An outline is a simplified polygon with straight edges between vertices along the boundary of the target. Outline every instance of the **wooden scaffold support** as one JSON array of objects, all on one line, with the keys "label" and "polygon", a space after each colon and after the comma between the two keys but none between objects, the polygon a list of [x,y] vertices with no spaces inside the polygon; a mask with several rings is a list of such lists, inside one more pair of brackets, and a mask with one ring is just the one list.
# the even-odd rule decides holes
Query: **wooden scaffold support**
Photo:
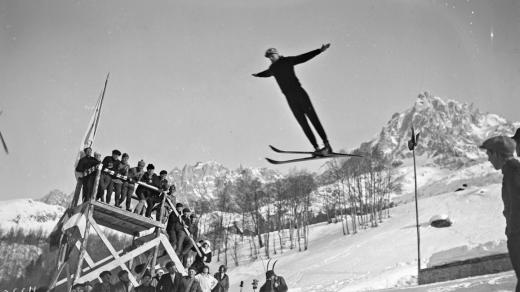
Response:
[{"label": "wooden scaffold support", "polygon": [[[135,288],[139,285],[138,281],[148,267],[153,276],[158,265],[158,261],[172,261],[178,272],[186,276],[187,272],[170,243],[168,238],[164,233],[165,228],[164,219],[166,215],[164,211],[167,204],[178,217],[179,215],[167,193],[144,183],[138,181],[138,184],[156,191],[162,196],[159,211],[159,221],[154,220],[92,199],[77,206],[72,206],[67,210],[68,214],[77,214],[75,218],[83,218],[81,222],[84,227],[80,229],[80,237],[77,241],[65,240],[62,234],[58,256],[57,266],[49,286],[48,292],[63,284],[67,284],[67,291],[71,291],[74,284],[97,280],[102,271],[123,270],[128,272],[130,282]],[[117,251],[105,234],[107,229],[117,231],[133,237],[132,247]],[[109,251],[109,257],[96,261],[92,258],[87,247],[89,240],[92,236],[91,230],[97,235],[105,248]],[[99,184],[102,168],[101,163],[97,169],[96,177],[91,198],[94,198]],[[148,260],[144,260],[145,269],[138,274],[132,269],[143,257]],[[199,249],[186,227],[185,231],[199,254]],[[78,198],[74,198],[72,202],[78,202]],[[78,263],[73,268],[70,263]],[[159,256],[161,250],[165,250],[163,254]]]}]

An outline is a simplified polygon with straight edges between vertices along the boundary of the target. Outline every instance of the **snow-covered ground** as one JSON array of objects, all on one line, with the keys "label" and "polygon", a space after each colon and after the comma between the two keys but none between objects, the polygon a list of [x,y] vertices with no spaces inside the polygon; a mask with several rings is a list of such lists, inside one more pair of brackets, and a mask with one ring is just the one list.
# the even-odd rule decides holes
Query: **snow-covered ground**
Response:
[{"label": "snow-covered ground", "polygon": [[[385,220],[379,227],[362,230],[354,235],[343,236],[341,232],[341,224],[318,224],[311,227],[309,249],[304,252],[291,251],[277,256],[276,272],[285,277],[291,291],[363,291],[416,285],[417,261],[415,218],[415,208],[413,203],[407,203],[391,209],[391,218]],[[436,261],[453,258],[461,259],[485,253],[504,252],[504,245],[500,242],[506,239],[504,233],[505,224],[502,214],[502,203],[500,197],[501,184],[492,184],[485,187],[470,187],[463,191],[447,193],[422,199],[419,203],[419,220],[421,227],[421,264],[424,268],[433,254],[437,253]],[[248,289],[253,279],[264,281],[264,262],[258,261],[237,267],[230,267],[231,291],[239,291],[239,283],[243,280]],[[438,214],[448,214],[454,223],[451,227],[441,229],[430,227],[428,223],[430,218]],[[419,291],[455,291],[454,290],[439,290],[416,290]],[[216,269],[219,263],[213,263],[212,272]],[[439,253],[447,250],[451,252]]]},{"label": "snow-covered ground", "polygon": [[454,291],[461,292],[497,292],[514,291],[517,279],[513,271],[501,273],[461,279],[445,282],[411,287],[397,288],[378,290],[380,292],[450,292]]}]

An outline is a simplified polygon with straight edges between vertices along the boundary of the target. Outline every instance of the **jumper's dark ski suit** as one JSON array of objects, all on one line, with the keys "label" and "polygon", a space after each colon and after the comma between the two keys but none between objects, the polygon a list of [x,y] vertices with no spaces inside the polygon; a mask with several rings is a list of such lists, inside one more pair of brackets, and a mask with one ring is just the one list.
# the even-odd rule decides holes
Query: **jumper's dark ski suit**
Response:
[{"label": "jumper's dark ski suit", "polygon": [[301,127],[314,148],[318,149],[318,145],[313,133],[307,121],[306,116],[310,120],[316,130],[324,142],[328,142],[328,139],[307,93],[302,87],[298,79],[295,74],[294,66],[305,62],[311,59],[321,53],[320,48],[301,55],[286,57],[282,56],[275,62],[270,65],[269,69],[253,75],[257,77],[267,77],[274,76],[281,90],[286,97],[288,104]]}]

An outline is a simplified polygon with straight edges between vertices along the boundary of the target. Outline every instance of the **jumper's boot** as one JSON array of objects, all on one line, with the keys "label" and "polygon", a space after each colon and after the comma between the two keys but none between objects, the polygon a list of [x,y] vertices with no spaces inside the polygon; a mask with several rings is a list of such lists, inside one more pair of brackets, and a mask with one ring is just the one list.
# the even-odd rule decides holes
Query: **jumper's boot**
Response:
[{"label": "jumper's boot", "polygon": [[314,153],[312,154],[314,158],[315,157],[321,157],[326,156],[332,153],[333,151],[328,141],[324,141],[324,146],[323,148],[319,148],[315,149]]}]

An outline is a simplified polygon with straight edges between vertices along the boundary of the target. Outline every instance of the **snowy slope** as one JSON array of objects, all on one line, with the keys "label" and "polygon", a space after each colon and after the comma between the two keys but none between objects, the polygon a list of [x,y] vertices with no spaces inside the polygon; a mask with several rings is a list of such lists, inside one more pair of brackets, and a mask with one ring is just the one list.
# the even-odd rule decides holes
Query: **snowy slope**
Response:
[{"label": "snowy slope", "polygon": [[[392,209],[391,218],[386,220],[380,227],[364,230],[355,235],[345,236],[341,235],[341,224],[319,224],[312,227],[310,233],[310,250],[303,252],[290,252],[278,257],[277,272],[285,277],[292,291],[363,291],[415,284],[416,264],[416,246],[415,209],[411,202]],[[487,187],[471,187],[461,192],[450,192],[421,200],[419,205],[422,247],[422,267],[425,267],[432,254],[457,247],[464,246],[469,248],[476,247],[483,243],[494,242],[500,248],[495,252],[501,252],[499,242],[505,239],[504,233],[505,223],[501,214],[500,184],[493,184]],[[265,279],[262,262],[259,261],[231,269],[230,274],[233,288],[229,291],[238,291],[237,286],[241,279],[250,284],[254,277],[262,281]],[[452,227],[443,229],[429,227],[428,222],[431,217],[440,213],[449,214],[454,223]]]}]

